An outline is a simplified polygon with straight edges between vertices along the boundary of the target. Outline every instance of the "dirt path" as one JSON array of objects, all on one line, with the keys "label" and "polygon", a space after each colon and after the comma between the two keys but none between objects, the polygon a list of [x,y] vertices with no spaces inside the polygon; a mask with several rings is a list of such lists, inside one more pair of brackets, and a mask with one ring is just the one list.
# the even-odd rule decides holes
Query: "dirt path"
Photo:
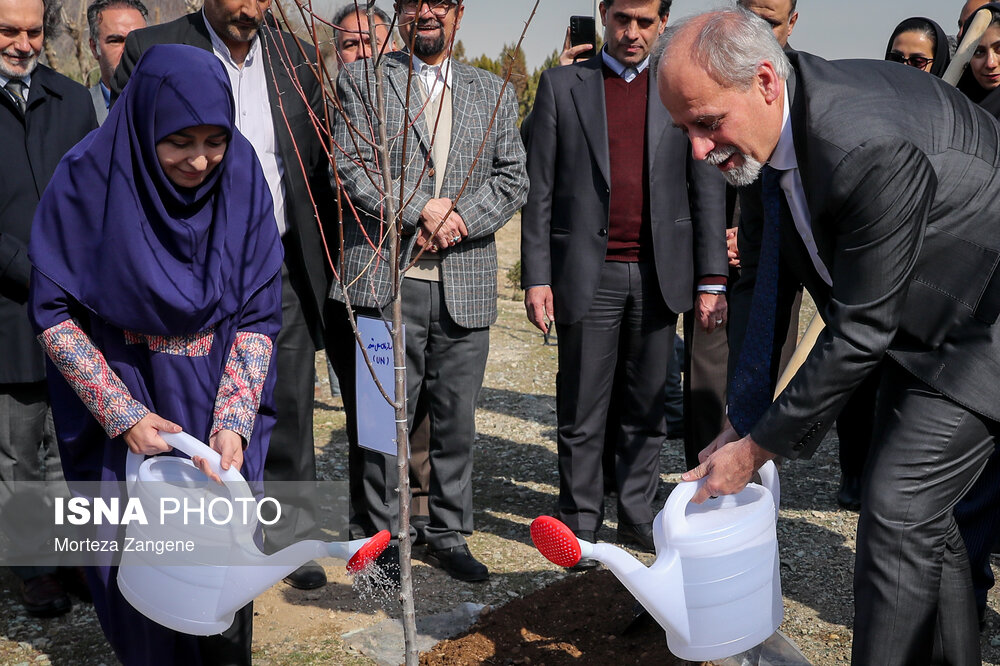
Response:
[{"label": "dirt path", "polygon": [[[519,227],[516,219],[500,233],[501,288],[500,319],[492,329],[490,359],[478,410],[475,478],[476,532],[469,545],[493,573],[489,582],[478,585],[459,583],[419,560],[414,567],[418,615],[448,610],[465,601],[498,607],[565,577],[567,573],[544,560],[531,545],[527,526],[535,516],[553,512],[558,483],[555,452],[555,346],[543,346],[540,334],[528,326],[518,294],[506,283],[505,274],[518,258]],[[835,442],[830,441],[811,462],[787,465],[782,478],[782,517],[778,527],[786,614],[782,628],[814,664],[848,663],[851,637],[851,582],[856,514],[837,509],[834,498],[839,477]],[[393,600],[361,598],[353,591],[341,563],[330,560],[326,569],[331,583],[320,591],[302,592],[279,583],[260,597],[255,604],[254,661],[260,664],[368,664],[372,661],[348,651],[340,637],[343,633],[399,615]],[[20,608],[14,577],[5,571],[0,576],[0,664],[110,665],[116,662],[102,636],[91,607],[77,603],[69,615],[51,620],[28,618]],[[339,399],[330,397],[324,361],[320,357],[316,409],[316,437],[319,475],[326,479],[346,479],[344,415]],[[664,499],[684,466],[680,441],[666,442],[662,456],[661,494]],[[1000,664],[1000,624],[998,596],[994,593],[983,642],[985,663]],[[613,540],[616,515],[611,501],[601,538]]]}]

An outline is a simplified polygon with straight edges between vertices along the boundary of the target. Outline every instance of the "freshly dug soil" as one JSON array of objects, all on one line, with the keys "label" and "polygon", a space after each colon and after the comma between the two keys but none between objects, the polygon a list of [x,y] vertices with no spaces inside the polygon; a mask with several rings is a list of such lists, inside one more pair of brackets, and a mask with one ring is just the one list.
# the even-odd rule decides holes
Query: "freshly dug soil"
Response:
[{"label": "freshly dug soil", "polygon": [[668,653],[664,631],[647,615],[633,623],[636,606],[635,600],[609,570],[595,570],[570,576],[525,597],[514,600],[483,616],[464,636],[440,642],[432,651],[421,655],[420,664],[427,666],[452,666],[472,664],[527,664],[551,666],[589,664],[615,664],[619,666],[656,664],[668,666],[691,664]]}]

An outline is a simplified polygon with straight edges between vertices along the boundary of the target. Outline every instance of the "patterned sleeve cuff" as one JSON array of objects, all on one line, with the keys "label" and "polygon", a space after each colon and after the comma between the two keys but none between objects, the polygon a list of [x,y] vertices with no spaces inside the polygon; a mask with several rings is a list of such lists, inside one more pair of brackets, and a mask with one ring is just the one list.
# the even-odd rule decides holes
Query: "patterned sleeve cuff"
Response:
[{"label": "patterned sleeve cuff", "polygon": [[38,337],[40,344],[67,381],[111,438],[118,437],[149,413],[147,408],[133,398],[124,383],[111,369],[103,355],[73,318],[44,330]]},{"label": "patterned sleeve cuff", "polygon": [[224,429],[231,430],[239,434],[246,443],[250,440],[271,358],[272,342],[269,337],[261,333],[239,332],[232,346],[220,383],[215,404],[212,434]]}]

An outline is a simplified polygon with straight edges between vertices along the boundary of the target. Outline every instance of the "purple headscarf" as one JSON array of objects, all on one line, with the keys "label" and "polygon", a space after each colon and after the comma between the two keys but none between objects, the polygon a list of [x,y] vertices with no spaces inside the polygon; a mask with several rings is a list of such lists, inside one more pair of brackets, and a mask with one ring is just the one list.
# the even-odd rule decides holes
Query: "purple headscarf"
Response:
[{"label": "purple headscarf", "polygon": [[[153,335],[181,335],[202,331],[236,312],[281,268],[282,248],[273,214],[273,204],[264,175],[251,145],[235,128],[231,86],[223,66],[213,54],[189,45],[155,45],[145,52],[103,126],[86,137],[64,157],[44,193],[34,219],[29,254],[34,266],[96,315],[118,328]],[[180,188],[166,177],[156,155],[156,143],[174,132],[197,125],[221,126],[230,137],[224,158],[199,187]]]}]

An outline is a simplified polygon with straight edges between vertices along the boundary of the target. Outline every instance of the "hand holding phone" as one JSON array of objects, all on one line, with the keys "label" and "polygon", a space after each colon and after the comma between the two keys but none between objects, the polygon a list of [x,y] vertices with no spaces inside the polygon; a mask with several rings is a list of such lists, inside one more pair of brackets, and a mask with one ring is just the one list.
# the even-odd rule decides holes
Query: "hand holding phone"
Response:
[{"label": "hand holding phone", "polygon": [[[569,50],[573,51],[572,57],[574,61],[580,59],[590,58],[596,55],[596,25],[593,16],[584,16],[576,15],[570,17],[570,22],[568,34]],[[585,50],[578,50],[573,47],[590,45],[590,48]]]}]

